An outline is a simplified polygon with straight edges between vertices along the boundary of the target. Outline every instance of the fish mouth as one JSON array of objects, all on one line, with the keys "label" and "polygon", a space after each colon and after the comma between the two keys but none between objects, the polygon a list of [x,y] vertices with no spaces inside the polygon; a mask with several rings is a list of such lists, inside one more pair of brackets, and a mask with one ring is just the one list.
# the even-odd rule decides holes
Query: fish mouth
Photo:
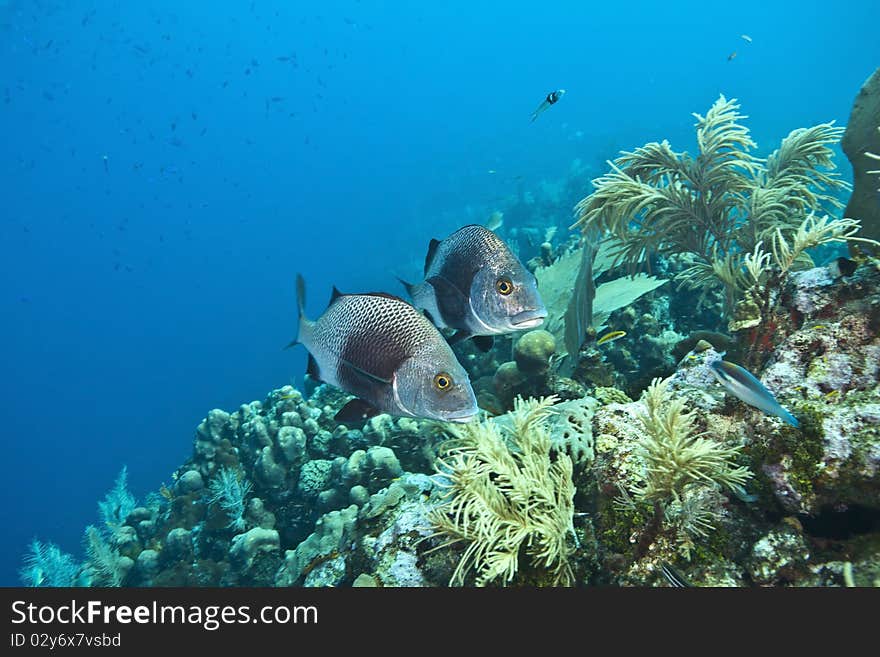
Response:
[{"label": "fish mouth", "polygon": [[516,329],[526,329],[541,325],[546,317],[547,311],[543,309],[520,312],[510,318],[510,325]]},{"label": "fish mouth", "polygon": [[477,417],[479,409],[465,409],[463,410],[454,412],[444,416],[442,419],[447,422],[462,423],[468,423]]}]

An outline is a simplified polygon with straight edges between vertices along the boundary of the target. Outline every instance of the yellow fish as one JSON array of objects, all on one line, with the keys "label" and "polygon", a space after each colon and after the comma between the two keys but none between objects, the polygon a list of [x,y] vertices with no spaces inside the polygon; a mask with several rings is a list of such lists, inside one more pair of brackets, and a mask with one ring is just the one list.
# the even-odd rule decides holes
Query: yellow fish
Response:
[{"label": "yellow fish", "polygon": [[597,346],[616,340],[625,336],[627,332],[619,330],[620,331],[613,331],[606,334],[599,338],[596,342]]}]

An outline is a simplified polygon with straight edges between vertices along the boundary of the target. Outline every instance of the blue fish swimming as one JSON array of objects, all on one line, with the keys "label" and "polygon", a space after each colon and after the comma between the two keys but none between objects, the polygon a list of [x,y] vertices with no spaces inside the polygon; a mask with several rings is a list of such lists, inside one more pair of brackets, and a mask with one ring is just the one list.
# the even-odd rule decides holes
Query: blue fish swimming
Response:
[{"label": "blue fish swimming", "polygon": [[727,391],[742,401],[759,409],[770,415],[776,416],[795,427],[799,426],[796,418],[788,411],[780,405],[773,395],[757,378],[744,368],[728,361],[718,360],[709,365],[716,378]]}]

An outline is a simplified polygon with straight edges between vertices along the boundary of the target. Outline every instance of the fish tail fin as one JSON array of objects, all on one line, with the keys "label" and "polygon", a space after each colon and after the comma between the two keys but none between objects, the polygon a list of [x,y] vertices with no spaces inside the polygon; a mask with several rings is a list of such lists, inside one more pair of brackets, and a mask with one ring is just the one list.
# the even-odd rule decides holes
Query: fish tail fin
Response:
[{"label": "fish tail fin", "polygon": [[297,323],[296,332],[292,340],[285,348],[289,348],[299,344],[302,336],[302,329],[309,321],[305,316],[304,312],[305,306],[305,281],[301,274],[297,274],[296,281],[297,311]]},{"label": "fish tail fin", "polygon": [[784,408],[780,407],[779,417],[789,424],[796,428],[799,428],[799,422],[789,411]]}]

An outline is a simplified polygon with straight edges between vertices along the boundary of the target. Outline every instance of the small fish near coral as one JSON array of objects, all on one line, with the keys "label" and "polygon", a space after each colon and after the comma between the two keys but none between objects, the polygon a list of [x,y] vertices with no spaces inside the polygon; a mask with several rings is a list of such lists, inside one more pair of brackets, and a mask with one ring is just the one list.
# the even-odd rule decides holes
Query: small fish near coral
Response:
[{"label": "small fish near coral", "polygon": [[689,588],[693,586],[680,572],[667,562],[663,561],[661,564],[661,572],[672,588]]},{"label": "small fish near coral", "polygon": [[761,410],[770,415],[779,417],[784,421],[797,428],[799,425],[797,420],[791,413],[781,406],[770,391],[766,389],[757,378],[744,368],[728,361],[718,360],[710,364],[710,368],[718,381],[727,391],[742,401]]},{"label": "small fish near coral", "polygon": [[307,372],[314,378],[337,387],[357,397],[337,412],[336,419],[341,422],[362,421],[379,413],[454,422],[468,422],[478,414],[476,399],[467,374],[440,333],[425,316],[404,300],[384,293],[342,294],[335,287],[328,308],[317,320],[309,320],[304,316],[305,286],[303,277],[297,276],[297,291],[299,324],[297,337],[287,346],[302,344],[309,352]]},{"label": "small fish near coral", "polygon": [[535,276],[527,270],[502,239],[489,229],[478,225],[466,225],[443,240],[432,239],[426,257],[423,282],[413,285],[401,280],[416,307],[424,311],[438,328],[449,328],[457,331],[449,341],[454,343],[472,336],[478,348],[487,351],[491,348],[494,335],[529,329],[539,326],[548,313],[538,291]]},{"label": "small fish near coral", "polygon": [[597,340],[596,345],[598,346],[615,341],[625,336],[627,332],[620,330],[616,331],[612,331],[602,336]]}]

